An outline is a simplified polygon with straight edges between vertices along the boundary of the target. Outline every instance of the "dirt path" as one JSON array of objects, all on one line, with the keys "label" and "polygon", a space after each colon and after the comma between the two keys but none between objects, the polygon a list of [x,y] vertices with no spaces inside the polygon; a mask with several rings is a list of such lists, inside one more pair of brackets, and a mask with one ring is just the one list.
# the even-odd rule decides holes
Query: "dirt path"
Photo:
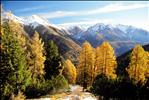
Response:
[{"label": "dirt path", "polygon": [[75,86],[70,86],[71,90],[71,93],[70,94],[56,100],[97,100],[95,96],[92,94],[88,92],[83,92],[83,87],[82,87],[78,85],[73,85]]},{"label": "dirt path", "polygon": [[70,92],[66,93],[62,93],[51,95],[50,94],[49,99],[47,95],[46,97],[48,98],[33,99],[31,100],[97,100],[97,98],[92,94],[88,92],[83,92],[83,87],[82,87],[78,85],[71,85],[70,88]]}]

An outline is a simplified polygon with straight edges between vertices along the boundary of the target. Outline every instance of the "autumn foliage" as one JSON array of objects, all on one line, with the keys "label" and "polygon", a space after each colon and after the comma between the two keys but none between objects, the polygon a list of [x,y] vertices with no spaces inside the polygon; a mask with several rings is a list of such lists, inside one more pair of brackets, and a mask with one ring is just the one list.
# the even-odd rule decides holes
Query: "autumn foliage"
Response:
[{"label": "autumn foliage", "polygon": [[82,51],[80,52],[79,61],[78,67],[77,69],[78,79],[77,79],[80,84],[83,85],[84,88],[86,88],[92,84],[94,76],[95,72],[94,74],[95,68],[94,66],[95,58],[94,50],[90,44],[90,42],[89,44],[86,40],[85,44],[84,42],[82,46]]},{"label": "autumn foliage", "polygon": [[104,74],[109,78],[115,79],[116,77],[116,70],[117,64],[116,59],[114,54],[114,50],[111,45],[107,42],[103,42],[100,46],[96,48],[96,57],[95,61],[96,71],[97,69],[96,73],[99,74]]},{"label": "autumn foliage", "polygon": [[33,66],[30,68],[33,74],[32,73],[32,78],[37,77],[41,77],[44,73],[44,65],[45,57],[43,53],[44,51],[43,45],[44,45],[42,41],[39,36],[39,33],[35,32],[34,36],[32,37],[31,46],[32,56],[31,54],[33,62]]},{"label": "autumn foliage", "polygon": [[[0,64],[1,64],[0,69],[0,90],[1,94],[0,95],[2,99],[9,99],[10,97],[19,99],[22,98],[24,99],[26,96],[31,97],[35,97],[43,95],[52,91],[55,91],[59,89],[64,89],[68,88],[68,84],[78,84],[82,85],[84,90],[92,91],[96,94],[107,97],[107,98],[116,96],[119,97],[126,97],[128,96],[133,97],[137,97],[141,96],[148,97],[146,94],[148,93],[149,89],[148,90],[149,84],[149,53],[143,49],[141,45],[136,45],[132,51],[129,60],[129,56],[127,59],[129,61],[129,65],[127,65],[125,70],[127,74],[122,76],[116,74],[117,67],[118,67],[114,50],[110,43],[106,41],[97,47],[93,48],[90,43],[86,41],[82,44],[82,48],[78,57],[78,64],[74,65],[70,59],[64,59],[61,55],[57,46],[53,41],[49,41],[48,44],[44,44],[44,42],[40,36],[41,34],[37,32],[33,32],[33,36],[31,37],[27,36],[27,35],[21,26],[10,21],[9,23],[4,23],[1,27],[1,36],[0,34],[1,41],[1,45],[0,43],[1,48],[0,59],[1,57]],[[128,88],[130,91],[128,92]]]},{"label": "autumn foliage", "polygon": [[71,60],[68,59],[66,60],[64,65],[65,65],[64,71],[64,75],[70,84],[75,84],[76,82],[77,73],[76,72],[76,68],[71,61]]},{"label": "autumn foliage", "polygon": [[140,45],[136,45],[136,46],[133,50],[131,56],[130,62],[128,67],[127,70],[130,78],[134,79],[135,83],[139,83],[137,82],[144,83],[145,81],[145,75],[147,68],[147,63],[148,61],[147,54],[144,50]]},{"label": "autumn foliage", "polygon": [[[33,32],[34,35],[31,37],[28,36],[21,25],[17,24],[16,23],[12,21],[7,21],[9,22],[3,22],[1,26],[1,34],[0,36],[1,40],[0,44],[1,48],[0,59],[1,57],[0,64],[1,64],[0,69],[0,96],[1,100],[18,99],[18,100],[25,99],[25,97],[30,97],[34,98],[48,93],[53,90],[58,91],[56,90],[63,89],[67,89],[68,87],[68,83],[62,73],[59,74],[55,77],[54,75],[60,70],[54,67],[58,65],[56,64],[62,65],[62,62],[57,62],[60,60],[51,60],[52,66],[50,66],[50,70],[55,70],[52,74],[48,72],[50,71],[45,70],[45,65],[44,63],[46,59],[51,58],[61,59],[60,56],[54,55],[54,54],[47,56],[45,56],[45,52],[44,43],[40,37],[40,34],[36,32]],[[47,78],[45,78],[45,73],[47,73],[47,75],[50,75],[51,79]],[[59,55],[60,55],[59,52],[55,52]],[[48,50],[53,52],[52,50],[48,49]]]}]

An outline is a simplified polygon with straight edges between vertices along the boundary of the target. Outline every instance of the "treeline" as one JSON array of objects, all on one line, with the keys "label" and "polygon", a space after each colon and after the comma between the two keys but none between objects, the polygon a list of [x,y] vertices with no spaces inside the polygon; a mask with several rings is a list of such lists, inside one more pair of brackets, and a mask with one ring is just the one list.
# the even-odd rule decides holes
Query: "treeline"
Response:
[{"label": "treeline", "polygon": [[89,91],[95,94],[108,99],[109,98],[149,98],[148,94],[149,92],[149,52],[145,51],[140,45],[136,45],[132,52],[130,56],[129,66],[126,66],[126,74],[122,76],[117,73],[118,67],[113,47],[108,42],[104,42],[96,48],[93,48],[87,41],[82,44],[82,49],[78,58],[78,63],[75,67],[69,59],[65,60],[63,58],[59,53],[58,48],[54,42],[49,40],[47,44],[44,43],[37,32],[30,34],[35,34],[30,38],[24,30],[23,27],[16,23],[11,21],[3,22],[1,26],[1,36],[0,34],[1,42],[0,65],[0,95],[1,99],[16,99],[33,98],[50,93],[54,93],[58,91],[66,91],[70,88],[68,84],[74,84],[76,83],[82,85],[85,91]]},{"label": "treeline", "polygon": [[97,95],[103,96],[105,98],[124,98],[122,99],[129,98],[149,98],[148,94],[149,92],[149,80],[148,82],[149,76],[149,52],[145,51],[144,50],[141,46],[142,45],[136,45],[131,54],[129,66],[126,67],[127,76],[118,76],[116,72],[117,68],[117,63],[113,48],[112,47],[109,42],[103,42],[101,45],[94,49],[87,41],[82,45],[82,50],[78,59],[79,59],[79,63],[77,69],[78,74],[77,81],[80,84],[84,87],[84,90],[87,90],[92,92]]},{"label": "treeline", "polygon": [[23,27],[16,23],[11,21],[7,21],[9,22],[3,22],[1,26],[1,36],[0,34],[1,42],[1,48],[0,59],[1,57],[0,64],[1,64],[0,69],[0,94],[1,100],[10,99],[14,100],[17,99],[33,98],[50,93],[54,93],[61,90],[62,91],[66,91],[69,87],[68,82],[69,80],[69,83],[75,83],[76,75],[76,70],[74,66],[71,62],[70,60],[64,60],[60,54],[56,45],[53,41],[49,41],[48,44],[44,44],[44,43],[37,32],[35,32],[33,36],[31,37],[30,38],[24,30]]}]

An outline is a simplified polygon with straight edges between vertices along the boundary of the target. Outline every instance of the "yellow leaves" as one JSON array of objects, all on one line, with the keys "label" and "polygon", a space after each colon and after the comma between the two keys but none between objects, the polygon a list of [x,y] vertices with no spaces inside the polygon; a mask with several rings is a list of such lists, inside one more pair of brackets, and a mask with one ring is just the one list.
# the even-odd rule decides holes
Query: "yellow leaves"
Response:
[{"label": "yellow leaves", "polygon": [[33,64],[35,65],[31,66],[34,68],[31,68],[32,72],[37,75],[41,75],[44,74],[44,67],[45,55],[44,57],[43,52],[44,50],[42,41],[39,37],[39,35],[36,31],[32,39],[31,44],[32,53],[33,55],[32,54],[33,58]]},{"label": "yellow leaves", "polygon": [[[115,70],[117,66],[116,59],[114,54],[114,50],[111,45],[107,42],[104,42],[94,50],[91,45],[87,42],[83,43],[82,47],[82,51],[80,53],[79,61],[79,65],[77,69],[78,75],[78,79],[79,81],[83,80],[82,81],[87,83],[87,86],[91,85],[95,77],[100,74],[104,74],[109,78],[115,79],[117,77],[116,72]],[[83,82],[82,84],[84,84]]]},{"label": "yellow leaves", "polygon": [[116,59],[114,54],[114,50],[111,45],[107,42],[103,42],[100,46],[96,48],[96,59],[95,64],[97,71],[96,70],[96,75],[103,73],[104,74],[108,77],[110,78],[114,78],[114,79],[116,78],[115,69],[117,66]]},{"label": "yellow leaves", "polygon": [[67,78],[69,83],[71,84],[75,84],[76,82],[77,72],[76,74],[76,69],[72,62],[71,62],[68,58],[65,62],[64,74],[66,78]]},{"label": "yellow leaves", "polygon": [[25,38],[26,36],[25,37],[26,34],[23,27],[21,26],[22,25],[13,21],[9,20],[8,23],[9,27],[11,32],[16,35],[16,36],[19,41],[20,44],[24,49],[26,40]]},{"label": "yellow leaves", "polygon": [[147,56],[147,66],[145,75],[148,79],[149,77],[149,52],[146,52]]},{"label": "yellow leaves", "polygon": [[18,93],[18,95],[16,95],[12,94],[10,98],[10,100],[25,100],[26,97],[25,96],[20,90]]},{"label": "yellow leaves", "polygon": [[144,50],[140,45],[136,45],[132,52],[132,53],[129,65],[127,69],[128,73],[130,78],[134,79],[135,83],[141,82],[143,84],[145,81],[145,75],[147,67],[147,54]]},{"label": "yellow leaves", "polygon": [[84,44],[83,42],[81,53],[80,51],[79,62],[79,64],[77,69],[78,75],[78,81],[80,81],[80,83],[84,83],[88,85],[91,85],[93,81],[95,74],[94,76],[95,72],[94,74],[95,69],[94,65],[95,59],[94,49],[92,47],[86,40]]},{"label": "yellow leaves", "polygon": [[[92,84],[92,80],[98,75],[100,74],[104,74],[109,78],[113,79],[117,78],[116,71],[117,65],[116,58],[114,53],[114,49],[112,47],[108,42],[104,42],[94,50],[88,42],[84,42],[82,46],[82,51],[80,52],[79,63],[78,67],[77,68],[78,75],[78,79],[81,84],[83,84],[83,88],[85,83],[88,85],[86,86],[88,86]],[[133,79],[134,79],[135,83],[142,82],[140,83],[144,83],[146,79],[146,77],[149,77],[149,53],[144,51],[144,50],[140,45],[136,45],[136,46],[133,50],[131,56],[130,62],[128,68],[126,69],[128,72],[130,78]]]}]

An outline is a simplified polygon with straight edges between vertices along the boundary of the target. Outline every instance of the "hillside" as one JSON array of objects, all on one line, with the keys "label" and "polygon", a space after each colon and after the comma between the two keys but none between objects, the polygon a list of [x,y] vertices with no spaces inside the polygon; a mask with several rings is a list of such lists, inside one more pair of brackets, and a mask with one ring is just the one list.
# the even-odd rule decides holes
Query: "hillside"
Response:
[{"label": "hillside", "polygon": [[100,23],[98,23],[85,29],[81,27],[76,26],[68,28],[67,29],[70,33],[71,36],[75,39],[82,44],[83,42],[87,40],[89,42],[90,42],[93,47],[97,47],[99,45],[104,41],[109,41],[115,49],[116,55],[118,56],[130,50],[131,49],[138,43],[143,45],[149,43],[149,39],[148,41],[149,36],[149,32],[145,30],[137,28],[132,26],[122,25],[121,24],[115,25]]},{"label": "hillside", "polygon": [[[118,66],[117,73],[121,75],[126,74],[125,72],[125,68],[129,65],[130,53],[131,55],[132,50],[129,50],[129,51],[117,57]],[[149,44],[145,45],[143,47],[145,51],[149,51]]]},{"label": "hillside", "polygon": [[145,30],[133,27],[134,26],[120,25],[122,24],[115,25],[99,23],[94,25],[87,28],[84,28],[80,26],[71,26],[65,27],[61,26],[57,26],[48,22],[47,20],[37,15],[34,15],[26,17],[18,17],[13,14],[14,13],[8,12],[2,12],[2,22],[11,20],[15,22],[15,23],[19,23],[23,28],[24,26],[24,30],[31,38],[35,31],[36,31],[39,33],[45,43],[45,45],[47,44],[48,40],[52,40],[58,45],[60,53],[62,54],[64,58],[70,58],[74,61],[72,62],[76,62],[76,58],[79,54],[79,52],[81,48],[82,43],[86,41],[90,42],[93,47],[97,47],[99,45],[104,41],[108,41],[114,47],[116,56],[118,56],[128,51],[134,47],[138,43],[143,45],[149,43],[148,39],[149,37],[149,32]]},{"label": "hillside", "polygon": [[33,15],[28,17],[22,18],[20,18],[14,15],[13,13],[9,12],[2,12],[2,22],[9,21],[13,21],[15,23],[19,24],[23,27],[22,30],[26,32],[29,36],[30,37],[32,37],[33,36],[35,31],[37,31],[40,35],[40,36],[44,42],[46,47],[46,43],[47,44],[49,40],[53,40],[57,45],[59,47],[59,51],[64,58],[69,58],[73,60],[75,62],[77,55],[78,57],[78,52],[79,52],[81,48],[80,45],[79,45],[72,39],[67,35],[64,35],[64,33],[62,33],[60,29],[52,24],[50,24],[45,20],[39,16],[37,15]]}]

